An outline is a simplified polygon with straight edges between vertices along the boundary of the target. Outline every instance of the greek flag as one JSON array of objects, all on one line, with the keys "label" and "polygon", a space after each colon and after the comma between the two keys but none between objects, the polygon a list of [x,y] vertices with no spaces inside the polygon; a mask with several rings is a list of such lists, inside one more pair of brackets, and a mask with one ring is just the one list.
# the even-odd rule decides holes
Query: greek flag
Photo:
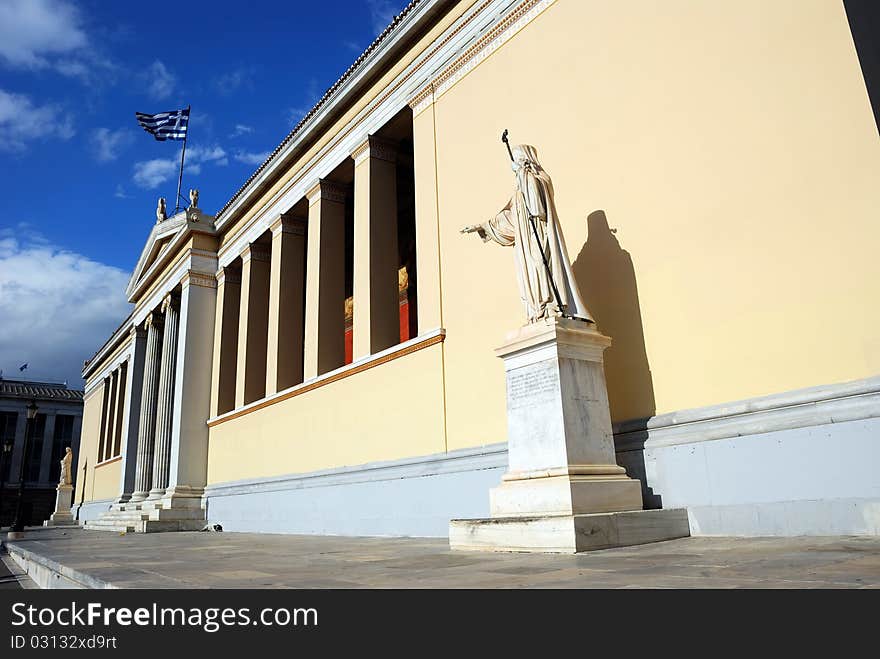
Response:
[{"label": "greek flag", "polygon": [[189,106],[184,109],[150,115],[136,111],[136,118],[145,131],[153,135],[157,141],[174,140],[182,140],[186,138],[190,110]]}]

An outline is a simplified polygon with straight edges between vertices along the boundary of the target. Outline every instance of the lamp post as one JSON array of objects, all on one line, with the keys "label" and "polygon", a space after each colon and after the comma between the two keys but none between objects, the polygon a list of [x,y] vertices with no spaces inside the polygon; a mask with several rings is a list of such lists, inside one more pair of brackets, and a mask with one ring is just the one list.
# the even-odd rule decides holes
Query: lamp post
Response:
[{"label": "lamp post", "polygon": [[37,403],[33,400],[27,405],[27,423],[23,446],[22,457],[19,466],[19,473],[18,496],[15,515],[11,529],[8,538],[13,539],[22,537],[24,530],[24,522],[22,514],[22,509],[24,490],[24,478],[25,466],[28,461],[29,438],[33,431],[33,425],[37,415],[38,409]]},{"label": "lamp post", "polygon": [[13,448],[13,440],[8,440],[3,443],[0,455],[0,527],[2,527],[2,506],[3,496],[5,492],[6,480],[6,469],[9,464],[9,462]]}]

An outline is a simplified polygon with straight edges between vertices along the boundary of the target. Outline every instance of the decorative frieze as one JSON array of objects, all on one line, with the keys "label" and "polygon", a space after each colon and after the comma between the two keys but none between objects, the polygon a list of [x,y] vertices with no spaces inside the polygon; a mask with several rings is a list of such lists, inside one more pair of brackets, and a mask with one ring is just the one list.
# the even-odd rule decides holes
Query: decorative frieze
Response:
[{"label": "decorative frieze", "polygon": [[182,286],[189,286],[189,285],[215,289],[217,286],[217,280],[215,276],[209,273],[189,269],[183,276],[181,280]]}]

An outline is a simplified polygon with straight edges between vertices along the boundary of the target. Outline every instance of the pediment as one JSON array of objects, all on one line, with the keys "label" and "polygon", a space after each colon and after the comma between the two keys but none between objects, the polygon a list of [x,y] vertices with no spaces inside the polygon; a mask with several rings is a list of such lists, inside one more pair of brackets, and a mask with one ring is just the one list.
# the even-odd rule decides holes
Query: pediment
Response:
[{"label": "pediment", "polygon": [[165,260],[165,256],[176,250],[176,246],[194,229],[210,233],[214,233],[213,217],[202,213],[199,209],[189,209],[154,225],[148,237],[126,289],[126,295],[129,302],[135,302],[134,295],[143,280],[154,275],[155,266],[160,262]]}]

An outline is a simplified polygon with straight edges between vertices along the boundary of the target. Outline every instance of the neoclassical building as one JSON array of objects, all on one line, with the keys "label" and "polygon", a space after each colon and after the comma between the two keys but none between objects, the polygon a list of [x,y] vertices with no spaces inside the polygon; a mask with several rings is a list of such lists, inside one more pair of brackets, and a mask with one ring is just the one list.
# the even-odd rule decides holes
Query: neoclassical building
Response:
[{"label": "neoclassical building", "polygon": [[[57,487],[61,469],[60,462],[68,447],[78,454],[83,414],[83,391],[69,388],[66,382],[38,381],[3,378],[0,374],[0,527],[12,526],[18,501],[19,475],[23,476],[25,486],[22,499],[23,524],[39,525],[49,518],[55,507]],[[28,407],[32,407],[33,418],[28,420]],[[72,474],[75,479],[83,472]]]},{"label": "neoclassical building", "polygon": [[260,167],[213,216],[195,206],[153,225],[126,292],[135,309],[85,366],[85,409],[75,502],[87,527],[152,531],[202,528],[209,521],[232,531],[443,536],[450,518],[487,517],[489,492],[506,468],[505,370],[492,351],[523,320],[510,251],[459,234],[460,227],[492,218],[509,197],[514,182],[500,132],[509,129],[512,142],[534,144],[552,180],[575,277],[601,331],[613,339],[604,364],[619,464],[641,481],[646,506],[687,508],[692,534],[880,533],[880,304],[880,222],[880,139],[854,36],[857,21],[838,0],[711,2],[583,2],[579,0],[424,0],[411,3],[350,67]]}]

